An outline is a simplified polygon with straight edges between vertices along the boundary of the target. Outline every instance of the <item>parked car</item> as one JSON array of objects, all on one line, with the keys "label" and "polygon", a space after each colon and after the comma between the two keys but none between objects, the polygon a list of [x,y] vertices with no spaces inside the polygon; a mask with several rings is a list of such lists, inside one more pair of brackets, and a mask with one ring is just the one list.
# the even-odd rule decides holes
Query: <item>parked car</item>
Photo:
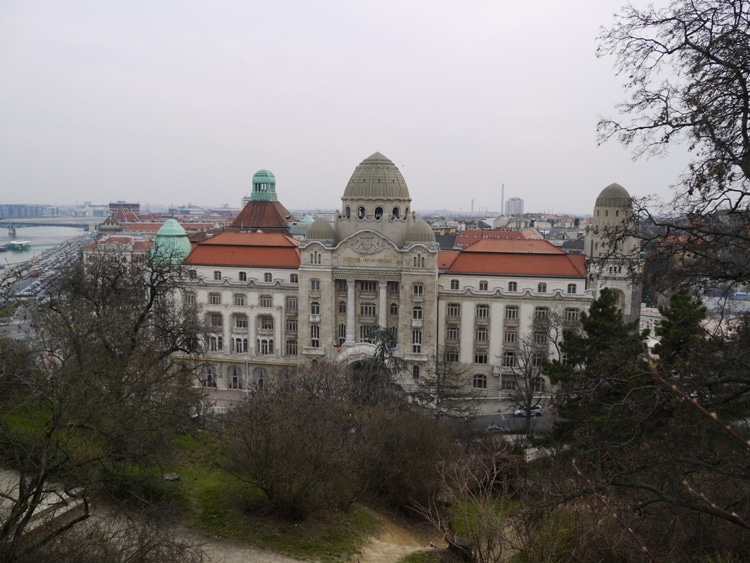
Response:
[{"label": "parked car", "polygon": [[499,425],[495,423],[492,423],[486,427],[486,431],[491,432],[499,432],[503,430]]},{"label": "parked car", "polygon": [[[530,410],[530,416],[542,416],[542,409],[540,405],[533,405]],[[525,408],[518,408],[513,412],[514,416],[519,417],[524,417],[528,416]]]}]

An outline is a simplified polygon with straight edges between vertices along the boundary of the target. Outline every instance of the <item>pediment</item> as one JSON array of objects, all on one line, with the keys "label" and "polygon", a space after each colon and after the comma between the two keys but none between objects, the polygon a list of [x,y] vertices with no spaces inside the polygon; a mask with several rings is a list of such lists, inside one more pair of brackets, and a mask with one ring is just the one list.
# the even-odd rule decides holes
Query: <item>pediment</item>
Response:
[{"label": "pediment", "polygon": [[368,230],[363,230],[351,235],[339,243],[334,253],[334,262],[338,267],[395,268],[400,267],[400,252],[393,242],[379,233]]}]

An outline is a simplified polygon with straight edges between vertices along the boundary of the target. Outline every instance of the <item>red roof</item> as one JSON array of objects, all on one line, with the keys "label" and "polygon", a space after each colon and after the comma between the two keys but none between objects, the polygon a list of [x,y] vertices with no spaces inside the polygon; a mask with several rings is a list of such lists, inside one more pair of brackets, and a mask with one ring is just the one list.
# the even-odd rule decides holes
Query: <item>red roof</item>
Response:
[{"label": "red roof", "polygon": [[186,260],[186,264],[199,265],[253,267],[299,268],[300,258],[298,247],[298,241],[282,233],[274,232],[267,233],[247,232],[225,232],[195,244],[193,250]]},{"label": "red roof", "polygon": [[460,251],[444,251],[439,253],[438,262],[439,268],[448,273],[550,277],[573,277],[584,278],[586,273],[585,260],[584,255],[570,255],[543,240],[527,240],[483,239]]},{"label": "red roof", "polygon": [[288,232],[290,222],[296,221],[293,215],[278,201],[249,201],[240,213],[231,224],[230,228],[244,230],[267,230]]}]

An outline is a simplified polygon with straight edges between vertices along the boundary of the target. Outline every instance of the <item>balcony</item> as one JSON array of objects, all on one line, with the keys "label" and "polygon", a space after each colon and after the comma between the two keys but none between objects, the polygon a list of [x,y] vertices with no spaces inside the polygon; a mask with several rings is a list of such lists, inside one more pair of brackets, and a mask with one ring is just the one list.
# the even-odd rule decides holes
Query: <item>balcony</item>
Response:
[{"label": "balcony", "polygon": [[302,351],[303,355],[316,356],[325,356],[325,350],[321,347],[315,347],[303,346]]},{"label": "balcony", "polygon": [[425,353],[418,353],[408,352],[404,354],[404,360],[409,361],[426,362],[428,359],[428,355]]},{"label": "balcony", "polygon": [[412,319],[411,322],[411,327],[416,328],[422,328],[423,326],[423,320],[421,319]]},{"label": "balcony", "polygon": [[312,323],[320,323],[320,316],[319,314],[315,315],[316,314],[310,314],[309,317],[309,322]]}]

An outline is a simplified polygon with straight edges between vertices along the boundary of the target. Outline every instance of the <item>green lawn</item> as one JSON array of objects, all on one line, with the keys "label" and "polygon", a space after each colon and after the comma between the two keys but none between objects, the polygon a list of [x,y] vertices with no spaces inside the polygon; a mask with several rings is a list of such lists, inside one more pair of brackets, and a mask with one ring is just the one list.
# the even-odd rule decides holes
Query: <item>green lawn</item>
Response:
[{"label": "green lawn", "polygon": [[271,515],[264,497],[261,492],[239,481],[220,469],[213,467],[210,460],[211,445],[208,436],[201,434],[194,438],[182,437],[177,441],[182,455],[174,469],[180,476],[179,483],[183,494],[187,525],[211,534],[238,539],[259,547],[306,559],[325,561],[345,560],[357,553],[364,541],[376,528],[376,520],[362,509],[354,507],[350,512],[336,512],[314,515],[302,522],[291,522],[279,519]]}]

